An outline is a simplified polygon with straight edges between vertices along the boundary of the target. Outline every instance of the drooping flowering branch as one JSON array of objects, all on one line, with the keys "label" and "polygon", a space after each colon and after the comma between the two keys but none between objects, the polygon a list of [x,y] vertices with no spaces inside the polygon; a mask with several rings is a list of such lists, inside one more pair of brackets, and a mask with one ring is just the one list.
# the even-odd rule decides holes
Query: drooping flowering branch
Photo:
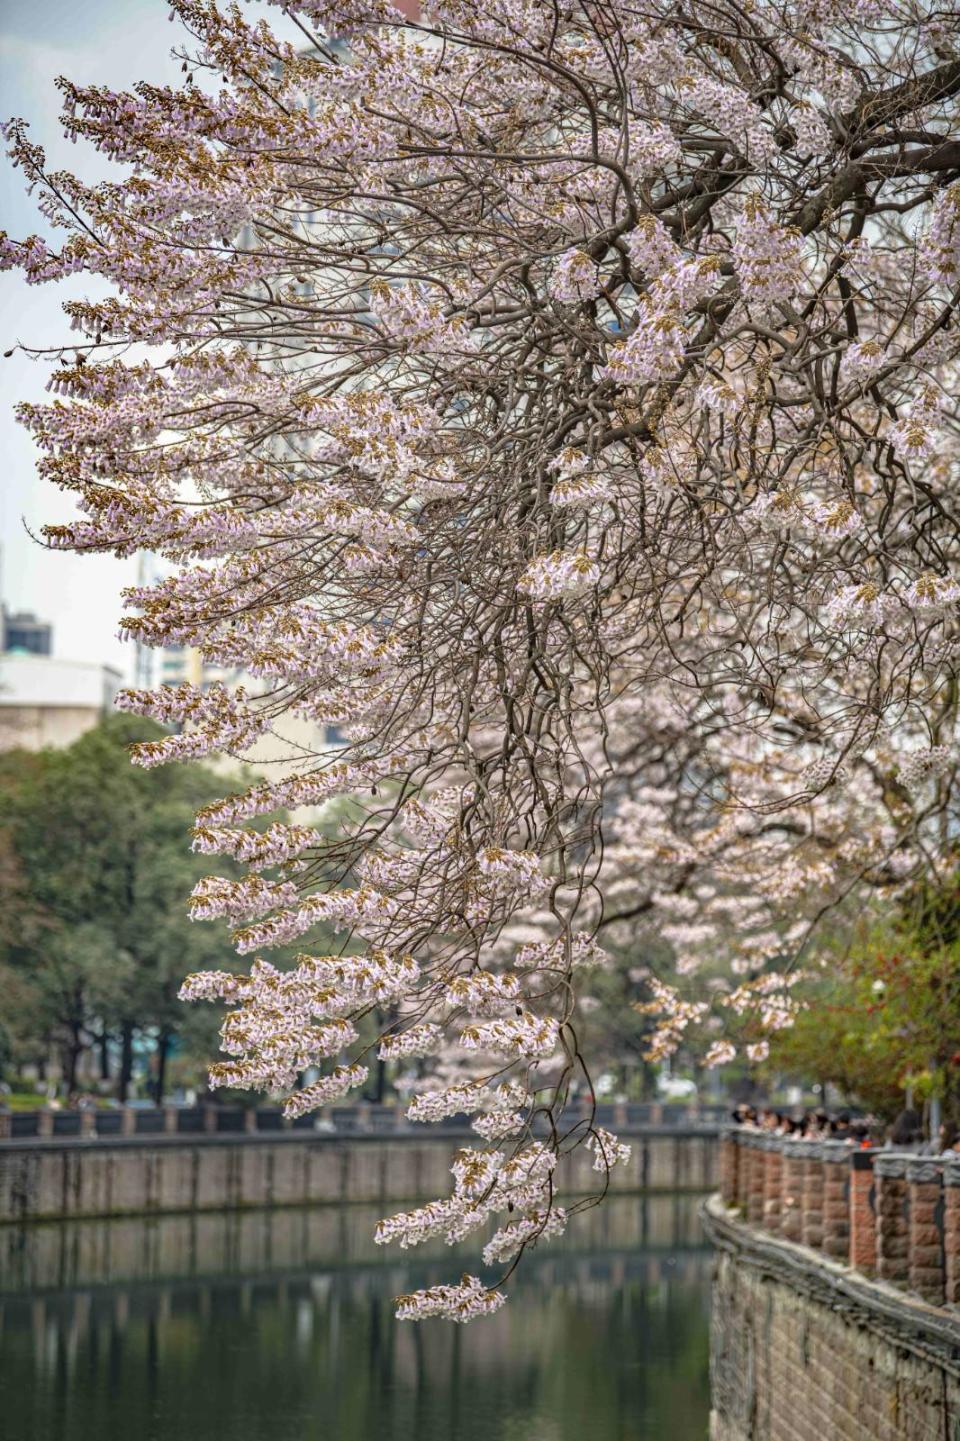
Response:
[{"label": "drooping flowering branch", "polygon": [[[63,245],[3,239],[0,256],[33,283],[85,272],[113,283],[110,299],[66,304],[77,339],[50,405],[22,408],[48,478],[75,493],[81,518],[47,532],[51,544],[80,550],[160,553],[176,573],[129,593],[125,632],[149,644],[186,644],[250,677],[243,690],[126,692],[121,704],[180,727],[134,755],[144,765],[220,751],[239,756],[291,715],[343,728],[349,745],[198,816],[194,846],[247,864],[246,880],[208,879],[193,895],[195,916],[230,920],[241,953],[308,938],[318,922],[343,933],[342,955],[304,955],[289,973],[256,959],[249,978],[194,976],[184,994],[229,1001],[219,1081],[290,1089],[290,1115],[327,1103],[366,1077],[372,1017],[390,1016],[374,1045],[383,1059],[435,1055],[451,1039],[472,1064],[469,1075],[415,1097],[410,1112],[424,1121],[467,1110],[482,1145],[457,1157],[453,1196],[383,1226],[380,1239],[459,1238],[506,1212],[485,1259],[509,1265],[566,1221],[555,1200],[569,1150],[589,1143],[603,1186],[625,1148],[567,1106],[574,1084],[591,1091],[575,1015],[577,969],[604,960],[595,936],[659,907],[682,974],[722,932],[742,931],[743,984],[728,998],[764,1032],[789,1014],[787,981],[763,979],[765,962],[796,943],[785,911],[800,894],[832,898],[865,874],[927,864],[944,808],[901,806],[908,771],[935,791],[950,768],[956,685],[955,314],[960,283],[960,151],[950,133],[960,87],[956,16],[921,3],[705,4],[439,0],[414,22],[380,0],[282,0],[305,34],[301,52],[214,0],[172,0],[189,37],[185,86],[119,93],[62,82],[65,129],[129,168],[126,178],[94,188],[48,169],[20,121],[6,127],[11,151]],[[401,1315],[469,1318],[499,1306],[503,1293],[471,1277],[401,1300]],[[246,821],[351,795],[353,822],[332,839],[296,818],[256,831]],[[892,801],[876,759],[891,735],[910,745]],[[702,1004],[660,984],[673,1034],[702,1017]],[[837,807],[833,789],[849,774],[883,793]],[[864,807],[873,811],[866,856],[852,845]],[[745,878],[762,879],[749,927]]]}]

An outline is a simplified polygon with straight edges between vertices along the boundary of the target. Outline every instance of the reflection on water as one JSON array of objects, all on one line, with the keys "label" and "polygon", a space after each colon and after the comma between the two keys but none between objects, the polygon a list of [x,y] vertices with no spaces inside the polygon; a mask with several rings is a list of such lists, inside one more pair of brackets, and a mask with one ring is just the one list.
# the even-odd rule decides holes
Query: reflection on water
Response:
[{"label": "reflection on water", "polygon": [[398,1255],[369,1243],[375,1212],[365,1207],[6,1228],[0,1275],[0,1413],[5,1441],[359,1441],[703,1441],[706,1435],[709,1260],[696,1221],[696,1197],[618,1197],[584,1216],[566,1239],[542,1249],[511,1283],[507,1308],[468,1327],[393,1322],[391,1299],[398,1292],[453,1276],[458,1259],[447,1250]]}]

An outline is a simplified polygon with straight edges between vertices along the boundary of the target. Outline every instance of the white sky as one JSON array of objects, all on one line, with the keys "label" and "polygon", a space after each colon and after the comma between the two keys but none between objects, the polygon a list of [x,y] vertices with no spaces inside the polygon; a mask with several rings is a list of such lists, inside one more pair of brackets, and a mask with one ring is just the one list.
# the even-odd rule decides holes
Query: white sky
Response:
[{"label": "white sky", "polygon": [[[139,79],[172,84],[180,79],[179,63],[170,56],[171,45],[183,43],[184,31],[168,23],[167,0],[0,0],[0,115],[30,120],[32,138],[44,146],[53,168],[73,169],[88,181],[121,174],[94,151],[65,142],[58,124],[60,94],[53,85],[60,73],[78,82],[127,88]],[[10,608],[31,610],[54,624],[54,653],[63,658],[107,662],[129,670],[133,649],[116,639],[121,587],[134,578],[136,561],[47,552],[26,533],[45,523],[60,523],[74,514],[71,500],[35,474],[35,448],[12,414],[18,401],[43,401],[49,368],[18,353],[0,363],[0,594]],[[0,273],[0,355],[19,340],[39,347],[71,339],[69,325],[59,308],[63,300],[93,288],[79,276],[62,285],[26,286],[18,273]],[[47,230],[24,191],[21,174],[0,158],[0,227],[16,238]],[[279,30],[284,24],[275,7],[255,6]]]}]

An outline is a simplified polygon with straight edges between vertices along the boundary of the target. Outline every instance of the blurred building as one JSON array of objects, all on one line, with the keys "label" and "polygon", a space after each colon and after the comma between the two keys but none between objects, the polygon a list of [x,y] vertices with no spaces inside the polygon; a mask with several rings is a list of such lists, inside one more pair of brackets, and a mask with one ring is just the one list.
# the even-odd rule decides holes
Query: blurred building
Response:
[{"label": "blurred building", "polygon": [[123,682],[121,672],[102,664],[57,659],[46,653],[5,652],[0,657],[0,751],[20,747],[34,751],[49,746],[67,746],[96,725],[112,708],[116,694]]},{"label": "blurred building", "polygon": [[5,653],[21,653],[50,656],[52,649],[52,627],[50,623],[39,620],[33,613],[27,612],[10,613],[4,605],[2,609],[2,622],[0,626],[2,633],[2,644],[0,648]]}]

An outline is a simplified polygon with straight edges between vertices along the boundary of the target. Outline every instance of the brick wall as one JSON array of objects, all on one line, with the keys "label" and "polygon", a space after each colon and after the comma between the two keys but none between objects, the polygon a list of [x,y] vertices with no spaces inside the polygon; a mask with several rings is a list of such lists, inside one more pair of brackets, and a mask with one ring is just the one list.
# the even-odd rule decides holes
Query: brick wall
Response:
[{"label": "brick wall", "polygon": [[948,1304],[960,1306],[960,1160],[945,1163],[943,1176],[944,1188],[944,1249],[945,1299]]},{"label": "brick wall", "polygon": [[755,1228],[808,1249],[917,1296],[935,1306],[960,1306],[960,1160],[885,1151],[863,1150],[842,1141],[802,1141],[735,1127],[726,1129],[721,1140],[721,1201]]},{"label": "brick wall", "polygon": [[820,1144],[823,1185],[822,1220],[823,1227],[822,1248],[827,1255],[843,1260],[849,1256],[850,1217],[849,1184],[851,1147],[841,1141],[827,1141]]},{"label": "brick wall", "polygon": [[877,1255],[876,1240],[875,1187],[873,1157],[868,1153],[856,1151],[851,1157],[850,1191],[849,1196],[850,1264],[867,1276],[875,1276]]},{"label": "brick wall", "polygon": [[800,1265],[798,1248],[747,1226],[715,1202],[708,1208],[707,1227],[718,1253],[712,1312],[711,1373],[712,1394],[711,1441],[953,1441],[960,1433],[960,1318],[860,1277],[827,1258],[810,1254],[807,1266]]},{"label": "brick wall", "polygon": [[909,1156],[879,1155],[875,1162],[874,1169],[876,1189],[877,1237],[877,1273],[880,1278],[894,1284],[905,1285],[909,1277],[909,1194],[906,1174]]}]

